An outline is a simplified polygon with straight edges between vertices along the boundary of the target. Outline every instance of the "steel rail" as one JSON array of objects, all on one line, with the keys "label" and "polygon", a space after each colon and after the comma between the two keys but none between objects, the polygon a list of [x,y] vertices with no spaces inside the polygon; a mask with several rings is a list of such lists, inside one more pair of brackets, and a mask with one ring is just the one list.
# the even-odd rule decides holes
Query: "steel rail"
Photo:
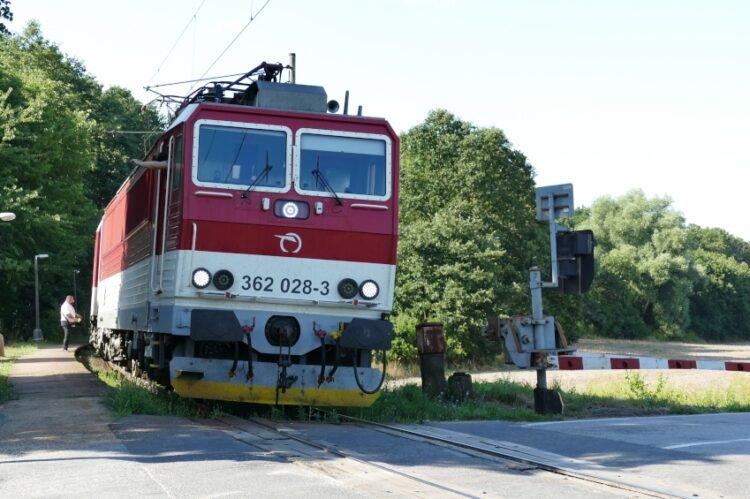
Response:
[{"label": "steel rail", "polygon": [[[331,412],[318,408],[313,408],[318,413],[335,418],[347,420],[363,427],[398,437],[422,441],[464,453],[473,457],[496,459],[518,463],[534,468],[581,481],[662,499],[689,498],[693,495],[684,493],[643,486],[626,481],[601,476],[593,472],[583,472],[570,468],[549,463],[529,456],[523,457],[513,453],[501,451],[437,436],[428,432],[381,423]],[[246,421],[276,432],[285,437],[335,456],[346,458],[395,474],[444,491],[466,497],[474,496],[397,470],[384,465],[368,461],[339,449],[335,449],[323,443],[295,435],[262,418],[251,418]],[[111,367],[145,389],[165,392],[164,387],[145,377],[135,378],[130,371],[114,362],[104,361]],[[221,424],[243,431],[248,431],[223,419]]]},{"label": "steel rail", "polygon": [[[463,497],[476,498],[477,496],[460,491],[395,469],[372,461],[368,461],[341,450],[332,448],[326,444],[292,434],[269,421],[261,418],[251,418],[245,421],[247,421],[262,427],[273,431],[297,442],[322,451],[331,455],[352,460],[364,465],[371,466],[378,469],[422,484],[436,489]],[[248,431],[223,419],[217,421],[232,428],[242,431]]]},{"label": "steel rail", "polygon": [[[646,496],[666,499],[691,497],[691,495],[674,491],[663,490],[655,488],[649,488],[622,480],[613,479],[552,464],[529,457],[521,457],[513,453],[490,449],[440,437],[430,433],[371,421],[346,415],[335,414],[336,417],[351,421],[364,427],[368,427],[394,436],[405,435],[405,438],[418,439],[455,450],[466,452],[473,456],[483,455],[524,464],[542,470],[582,481],[589,482],[621,490],[642,494]],[[332,416],[334,414],[315,408],[319,412]]]}]

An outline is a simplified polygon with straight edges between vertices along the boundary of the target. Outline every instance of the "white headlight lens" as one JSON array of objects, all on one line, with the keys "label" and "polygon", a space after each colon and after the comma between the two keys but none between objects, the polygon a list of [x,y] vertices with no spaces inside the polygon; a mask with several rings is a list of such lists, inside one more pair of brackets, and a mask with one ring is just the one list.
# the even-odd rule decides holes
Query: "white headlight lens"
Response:
[{"label": "white headlight lens", "polygon": [[288,202],[283,205],[282,211],[284,216],[288,218],[296,218],[299,213],[299,208],[296,203]]},{"label": "white headlight lens", "polygon": [[208,286],[211,281],[211,275],[209,271],[203,268],[199,268],[194,271],[192,275],[192,279],[193,285],[197,288],[202,289]]},{"label": "white headlight lens", "polygon": [[366,280],[361,284],[359,292],[362,297],[369,300],[373,299],[378,296],[379,290],[379,286],[375,281],[371,280]]}]

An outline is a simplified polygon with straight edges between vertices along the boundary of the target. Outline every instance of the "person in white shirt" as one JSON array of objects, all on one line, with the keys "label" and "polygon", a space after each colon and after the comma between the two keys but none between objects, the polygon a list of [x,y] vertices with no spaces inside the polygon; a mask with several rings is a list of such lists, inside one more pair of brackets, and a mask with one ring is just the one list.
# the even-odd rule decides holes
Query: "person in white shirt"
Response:
[{"label": "person in white shirt", "polygon": [[60,317],[61,325],[64,331],[63,350],[67,351],[68,349],[69,334],[70,330],[70,325],[79,322],[78,316],[74,306],[75,300],[72,295],[68,295],[62,305],[60,311]]}]

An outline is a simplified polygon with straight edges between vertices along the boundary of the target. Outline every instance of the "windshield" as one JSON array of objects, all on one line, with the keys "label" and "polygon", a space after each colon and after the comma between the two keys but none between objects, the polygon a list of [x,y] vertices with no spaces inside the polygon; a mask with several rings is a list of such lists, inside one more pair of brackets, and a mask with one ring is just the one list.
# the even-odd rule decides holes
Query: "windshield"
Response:
[{"label": "windshield", "polygon": [[301,134],[301,143],[300,188],[307,191],[327,191],[325,181],[339,195],[345,198],[347,194],[375,196],[384,196],[386,192],[386,144],[384,140],[309,134]]},{"label": "windshield", "polygon": [[247,186],[257,181],[256,186],[275,187],[284,187],[286,177],[286,150],[287,136],[285,132],[212,125],[201,125],[199,131],[197,178],[199,182],[215,184],[229,184]]}]

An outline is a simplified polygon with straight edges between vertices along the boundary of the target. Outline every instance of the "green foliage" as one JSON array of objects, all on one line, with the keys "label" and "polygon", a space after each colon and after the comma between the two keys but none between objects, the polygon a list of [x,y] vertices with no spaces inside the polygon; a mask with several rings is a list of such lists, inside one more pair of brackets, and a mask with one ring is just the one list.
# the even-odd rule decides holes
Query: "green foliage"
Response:
[{"label": "green foliage", "polygon": [[449,356],[478,357],[493,356],[498,346],[481,340],[480,331],[489,316],[499,313],[516,312],[524,301],[526,272],[538,251],[539,233],[534,218],[534,197],[533,170],[521,153],[512,149],[502,131],[494,128],[482,129],[460,120],[446,111],[438,110],[430,113],[424,123],[406,132],[402,138],[401,179],[402,192],[398,274],[394,315],[397,335],[393,350],[397,356],[406,357],[413,354],[414,324],[428,320],[437,320],[445,324]]},{"label": "green foliage", "polygon": [[[0,19],[5,19],[9,21],[13,21],[13,15],[10,9],[11,0],[0,0]],[[5,35],[9,35],[10,33],[4,23],[0,22],[0,37]]]},{"label": "green foliage", "polygon": [[584,297],[583,320],[602,335],[624,338],[636,338],[653,334],[665,338],[679,337],[690,324],[689,299],[696,273],[687,255],[688,241],[682,216],[671,208],[671,200],[667,198],[647,199],[642,191],[633,191],[619,199],[605,197],[597,199],[587,213],[588,217],[577,224],[576,228],[593,229],[597,242],[596,254],[598,265],[598,272],[590,293]]},{"label": "green foliage", "polygon": [[721,229],[690,226],[688,230],[689,250],[688,255],[693,260],[698,271],[694,293],[690,296],[691,330],[702,338],[715,341],[750,339],[750,325],[744,319],[750,312],[750,243],[729,234]]},{"label": "green foliage", "polygon": [[79,61],[62,54],[57,46],[44,39],[38,24],[31,22],[21,35],[0,37],[0,160],[4,172],[0,180],[0,210],[14,212],[17,217],[12,223],[0,223],[0,330],[11,338],[29,336],[34,324],[34,283],[33,260],[35,254],[46,253],[51,257],[40,262],[40,306],[43,330],[49,338],[59,335],[59,307],[65,295],[72,294],[72,270],[81,269],[79,279],[79,309],[85,311],[93,248],[93,236],[105,199],[112,195],[129,170],[126,164],[128,155],[141,155],[142,145],[133,143],[134,139],[122,139],[105,132],[121,126],[152,129],[160,127],[158,115],[152,110],[140,114],[140,106],[127,91],[115,88],[104,91]]},{"label": "green foliage", "polygon": [[[103,400],[104,405],[110,409],[116,418],[137,414],[189,417],[219,417],[221,412],[216,405],[203,405],[191,399],[183,399],[173,394],[155,388],[149,389],[136,383],[131,379],[125,377],[115,370],[98,370],[89,366],[102,382],[110,387]],[[91,355],[93,351],[89,348],[84,355]]]},{"label": "green foliage", "polygon": [[[154,107],[142,108],[142,104],[136,100],[128,90],[118,87],[112,87],[103,92],[99,97],[94,108],[94,115],[97,121],[97,127],[94,133],[97,161],[96,168],[88,172],[86,180],[89,187],[89,197],[98,208],[104,208],[132,169],[129,159],[143,157],[165,124]],[[122,132],[142,132],[154,130],[154,134],[126,133]]]},{"label": "green foliage", "polygon": [[5,345],[5,357],[0,360],[0,404],[12,398],[13,394],[12,386],[9,382],[9,373],[14,361],[19,358],[32,352],[37,349],[36,343],[16,343],[12,345]]},{"label": "green foliage", "polygon": [[[665,375],[659,375],[654,383],[649,383],[639,372],[626,372],[623,377],[609,384],[581,391],[564,391],[558,386],[551,387],[561,392],[564,402],[564,417],[580,418],[625,416],[659,414],[691,414],[730,411],[750,411],[750,386],[742,378],[742,372],[731,382],[728,389],[709,386],[701,389],[688,390],[671,384]],[[528,384],[501,380],[493,382],[477,382],[473,383],[474,397],[464,402],[459,403],[432,398],[424,394],[419,386],[409,385],[384,390],[380,398],[370,408],[351,408],[341,409],[335,413],[380,422],[393,422],[414,423],[428,421],[473,420],[505,420],[528,421],[558,419],[537,415],[533,409],[533,387]]]},{"label": "green foliage", "polygon": [[223,414],[213,405],[203,405],[189,399],[183,399],[171,393],[166,393],[150,391],[126,379],[112,380],[112,374],[104,375],[100,374],[100,378],[104,377],[110,386],[115,385],[105,396],[103,402],[112,412],[115,417],[121,417],[138,414],[187,417],[218,417]]},{"label": "green foliage", "polygon": [[750,324],[743,320],[750,312],[750,244],[719,229],[694,226],[685,227],[682,216],[673,209],[669,198],[647,199],[641,191],[633,191],[618,199],[607,197],[597,199],[590,208],[579,210],[574,223],[577,228],[593,229],[598,244],[596,248],[597,274],[590,293],[580,298],[578,309],[567,307],[577,313],[578,329],[588,334],[624,338],[654,337],[668,339],[697,337],[708,340],[747,340],[750,336]]},{"label": "green foliage", "polygon": [[699,389],[688,390],[670,383],[667,376],[660,374],[654,384],[649,384],[641,373],[633,372],[626,372],[624,380],[613,381],[608,385],[578,393],[568,393],[563,396],[566,401],[566,414],[576,417],[589,417],[593,415],[604,415],[611,416],[617,414],[605,409],[610,408],[630,408],[643,410],[634,414],[691,414],[732,411],[750,411],[750,387],[741,376],[735,377],[726,388],[709,386]]},{"label": "green foliage", "polygon": [[546,418],[533,413],[533,389],[529,385],[500,381],[492,383],[474,383],[475,395],[473,399],[461,403],[446,401],[429,397],[422,392],[421,388],[415,385],[407,385],[390,390],[384,390],[380,397],[372,407],[361,409],[350,408],[341,410],[342,414],[363,418],[371,421],[388,422],[413,422],[463,420],[542,420]]}]

